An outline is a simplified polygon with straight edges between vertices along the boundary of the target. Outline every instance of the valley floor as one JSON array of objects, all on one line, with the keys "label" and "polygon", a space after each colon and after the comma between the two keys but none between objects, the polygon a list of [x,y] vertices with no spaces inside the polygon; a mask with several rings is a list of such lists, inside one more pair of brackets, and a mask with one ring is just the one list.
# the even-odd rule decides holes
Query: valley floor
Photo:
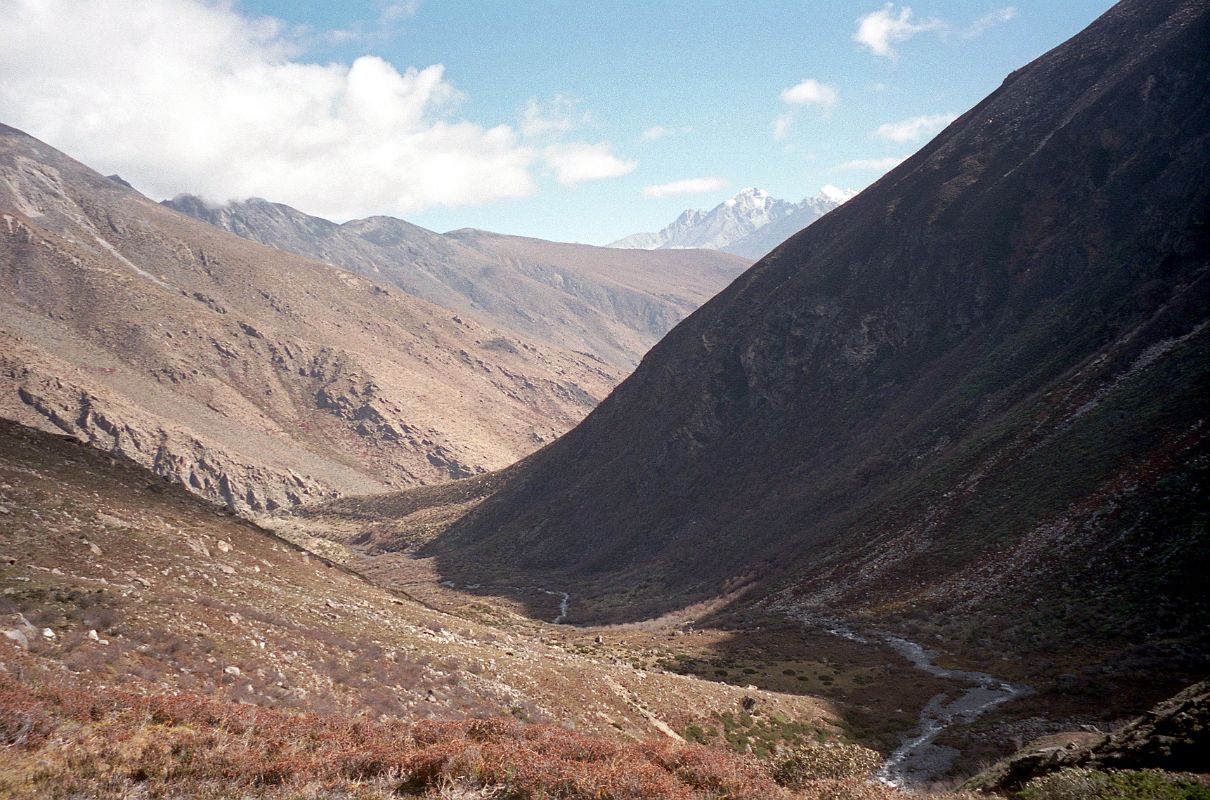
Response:
[{"label": "valley floor", "polygon": [[[561,613],[562,595],[568,595],[572,621],[584,612],[574,586],[541,586],[482,564],[480,574],[464,564],[457,582],[440,573],[437,559],[416,557],[415,551],[494,490],[498,477],[489,476],[414,492],[346,498],[263,520],[281,535],[349,566],[376,584],[411,596],[430,608],[539,639],[566,651],[607,663],[628,665],[647,674],[678,674],[747,691],[825,700],[846,736],[889,757],[911,740],[923,739],[890,777],[916,785],[955,783],[1033,741],[1064,744],[1081,741],[1083,730],[1108,730],[1122,724],[1165,695],[1142,698],[1126,691],[1106,696],[1057,690],[1053,678],[1067,668],[1067,655],[1054,653],[1053,662],[1003,651],[970,650],[963,658],[947,649],[953,631],[917,621],[893,630],[872,628],[837,636],[837,623],[807,620],[770,602],[751,602],[742,586],[731,593],[640,622],[609,625],[550,625]],[[782,732],[753,727],[749,715],[726,713],[676,729],[690,740],[764,753],[776,747]],[[927,670],[919,661],[927,653]]]},{"label": "valley floor", "polygon": [[[246,521],[220,511],[139,468],[68,439],[0,421],[0,747],[0,797],[263,796],[380,796],[398,791],[437,792],[461,785],[469,798],[515,788],[514,796],[596,797],[603,786],[611,797],[794,796],[769,776],[772,748],[826,746],[827,753],[869,753],[846,743],[832,705],[818,698],[705,681],[631,663],[568,638],[573,629],[521,618],[503,606],[473,599],[463,613],[453,613],[426,592],[391,591]],[[752,748],[706,747],[685,740],[725,719]]]},{"label": "valley floor", "polygon": [[[433,562],[399,553],[361,554],[317,523],[277,523],[277,533],[222,512],[135,466],[59,436],[0,422],[0,782],[0,797],[351,797],[776,798],[902,798],[902,791],[873,781],[872,770],[916,729],[920,709],[940,694],[964,689],[951,675],[923,671],[885,642],[841,636],[726,597],[641,623],[584,627],[550,623],[577,600],[561,587],[453,586],[436,573]],[[1006,751],[1006,735],[1029,739],[1076,725],[1079,714],[1042,714],[1046,699],[1026,697],[1005,703],[976,722],[944,732],[937,743],[952,748],[949,782]]]}]

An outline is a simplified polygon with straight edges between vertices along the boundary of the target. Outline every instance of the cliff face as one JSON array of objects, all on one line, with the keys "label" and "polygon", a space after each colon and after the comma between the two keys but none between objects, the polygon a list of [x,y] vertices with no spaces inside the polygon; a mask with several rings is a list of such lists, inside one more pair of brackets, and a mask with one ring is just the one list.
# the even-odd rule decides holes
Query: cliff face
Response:
[{"label": "cliff face", "polygon": [[620,380],[621,371],[589,356],[502,333],[363,277],[250,242],[164,208],[13,128],[0,128],[0,414],[30,425],[66,432],[105,450],[118,452],[207,498],[241,511],[264,511],[338,493],[379,491],[464,477],[510,464],[574,425]]},{"label": "cliff face", "polygon": [[439,556],[444,573],[459,578],[466,564],[487,562],[581,591],[580,613],[630,619],[753,579],[785,607],[886,618],[965,613],[986,631],[1037,647],[1062,636],[1121,636],[1133,642],[1193,630],[1208,617],[1195,574],[1204,562],[1210,359],[1207,220],[1210,213],[1210,114],[1207,3],[1127,0],[1076,37],[1008,77],[1000,88],[881,181],[778,248],[658,344],[631,377],[577,428],[521,465],[498,491],[421,552]]}]

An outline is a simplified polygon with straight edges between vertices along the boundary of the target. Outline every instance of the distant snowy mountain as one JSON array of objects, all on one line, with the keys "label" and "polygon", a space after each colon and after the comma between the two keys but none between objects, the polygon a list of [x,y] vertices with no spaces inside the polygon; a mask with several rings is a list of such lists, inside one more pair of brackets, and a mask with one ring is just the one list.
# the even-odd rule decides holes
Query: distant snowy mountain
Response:
[{"label": "distant snowy mountain", "polygon": [[856,194],[833,186],[825,186],[818,195],[807,198],[797,204],[771,197],[765,190],[748,187],[709,211],[686,210],[672,223],[658,232],[633,234],[608,246],[617,248],[652,249],[698,248],[720,250],[755,259],[764,255],[792,235]]}]

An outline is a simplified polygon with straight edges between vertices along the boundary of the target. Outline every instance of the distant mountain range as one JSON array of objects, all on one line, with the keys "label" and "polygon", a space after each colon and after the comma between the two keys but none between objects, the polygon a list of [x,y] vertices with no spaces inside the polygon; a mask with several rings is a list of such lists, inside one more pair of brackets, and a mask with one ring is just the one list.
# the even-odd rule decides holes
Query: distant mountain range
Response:
[{"label": "distant mountain range", "polygon": [[747,188],[710,210],[686,210],[673,222],[656,233],[637,233],[612,243],[608,247],[656,250],[695,248],[717,250],[755,259],[762,257],[782,242],[855,195],[852,191],[828,185],[820,193],[797,203],[775,198],[760,188]]},{"label": "distant mountain range", "polygon": [[248,239],[282,250],[316,259],[394,286],[409,294],[450,309],[486,325],[529,339],[590,354],[613,366],[629,371],[664,333],[734,279],[748,266],[751,260],[708,250],[645,253],[503,235],[470,229],[440,234],[392,217],[377,216],[339,224],[306,214],[289,206],[260,199],[215,205],[193,195],[180,195],[162,204]]}]

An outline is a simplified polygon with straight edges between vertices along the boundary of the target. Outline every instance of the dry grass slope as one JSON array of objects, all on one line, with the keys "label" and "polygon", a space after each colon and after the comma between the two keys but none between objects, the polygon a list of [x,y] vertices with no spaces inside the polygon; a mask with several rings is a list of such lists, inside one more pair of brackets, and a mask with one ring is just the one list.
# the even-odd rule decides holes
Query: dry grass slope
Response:
[{"label": "dry grass slope", "polygon": [[534,725],[501,718],[451,722],[418,722],[282,712],[187,694],[149,695],[0,676],[0,743],[7,755],[0,764],[0,798],[65,798],[86,796],[106,800],[135,796],[163,798],[388,798],[402,796],[529,799],[599,800],[905,800],[909,795],[871,782],[869,775],[877,755],[851,744],[812,745],[768,762],[722,750],[661,739],[623,743],[550,725]]},{"label": "dry grass slope", "polygon": [[625,371],[590,355],[501,332],[365,277],[248,241],[169,210],[14,129],[0,126],[0,416],[68,433],[105,450],[121,453],[196,493],[242,512],[259,512],[343,493],[379,491],[464,477],[511,464],[577,423],[617,382]]}]

